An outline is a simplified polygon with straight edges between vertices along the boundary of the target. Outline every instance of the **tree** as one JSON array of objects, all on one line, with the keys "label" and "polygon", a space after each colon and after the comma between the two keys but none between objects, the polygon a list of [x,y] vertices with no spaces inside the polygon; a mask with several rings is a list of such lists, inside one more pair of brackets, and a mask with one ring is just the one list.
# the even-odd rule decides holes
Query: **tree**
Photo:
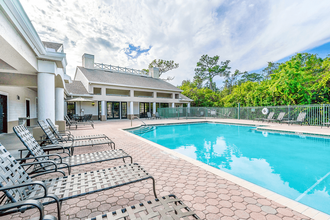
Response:
[{"label": "tree", "polygon": [[214,87],[213,78],[216,76],[223,76],[229,72],[230,67],[228,67],[230,60],[222,61],[221,60],[221,65],[218,64],[219,60],[219,56],[209,57],[211,56],[206,55],[202,55],[200,59],[197,63],[197,68],[195,68],[195,76],[199,77],[203,82],[206,80],[208,81],[208,85],[211,90],[213,91],[217,88]]},{"label": "tree", "polygon": [[258,82],[262,81],[263,78],[261,74],[255,73],[249,73],[246,71],[244,72],[243,73],[241,79],[242,80],[241,83],[249,81],[254,82]]},{"label": "tree", "polygon": [[200,77],[195,75],[194,78],[193,82],[194,82],[197,88],[200,89],[203,87],[203,81]]},{"label": "tree", "polygon": [[238,80],[240,76],[240,75],[245,74],[239,71],[240,70],[235,70],[235,71],[232,75],[229,71],[224,74],[225,79],[224,84],[225,82],[225,87],[229,89],[231,92],[231,88],[235,85],[239,84],[238,81]]},{"label": "tree", "polygon": [[265,79],[269,79],[271,74],[274,74],[274,71],[277,70],[280,64],[281,63],[278,63],[268,62],[268,66],[262,70],[262,76],[263,74]]},{"label": "tree", "polygon": [[[174,62],[173,60],[168,60],[170,61],[160,59],[156,60],[155,58],[149,65],[149,69],[155,67],[159,68],[159,77],[164,73],[177,68],[179,67],[179,64]],[[173,77],[168,77],[164,80],[172,80],[175,78]],[[149,71],[150,70],[146,71],[149,72]]]}]

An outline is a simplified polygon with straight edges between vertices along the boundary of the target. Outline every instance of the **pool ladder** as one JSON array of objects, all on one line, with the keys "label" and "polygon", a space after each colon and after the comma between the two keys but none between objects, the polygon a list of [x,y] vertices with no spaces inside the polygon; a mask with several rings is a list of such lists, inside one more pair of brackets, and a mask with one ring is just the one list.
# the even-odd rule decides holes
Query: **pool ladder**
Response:
[{"label": "pool ladder", "polygon": [[137,119],[143,123],[144,125],[142,126],[147,126],[144,121],[142,121],[139,117],[135,116],[134,116],[132,117],[131,118],[131,126],[132,128],[132,123],[133,119]]}]

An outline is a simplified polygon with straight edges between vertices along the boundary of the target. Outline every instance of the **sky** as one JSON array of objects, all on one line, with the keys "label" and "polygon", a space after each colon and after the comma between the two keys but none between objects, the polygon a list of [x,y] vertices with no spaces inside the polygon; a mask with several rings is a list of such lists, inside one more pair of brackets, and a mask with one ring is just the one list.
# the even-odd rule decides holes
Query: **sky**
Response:
[{"label": "sky", "polygon": [[[287,60],[297,52],[306,52],[317,53],[324,57],[330,53],[330,11],[330,0],[272,0],[268,1],[260,0],[196,0],[192,1],[152,0],[92,0],[19,0],[39,35],[41,40],[62,43],[68,60],[67,73],[73,78],[76,66],[81,66],[82,55],[86,53],[93,54],[96,62],[137,69],[147,68],[149,63],[155,59],[173,60],[179,64],[179,68],[166,73],[161,77],[175,76],[171,84],[178,85],[184,80],[193,78],[196,65],[202,55],[207,54],[211,56],[219,55],[222,61],[229,60],[232,72],[236,69],[243,71],[254,71],[262,69],[270,61],[274,62]],[[216,76],[215,80],[220,88],[222,79]]]}]

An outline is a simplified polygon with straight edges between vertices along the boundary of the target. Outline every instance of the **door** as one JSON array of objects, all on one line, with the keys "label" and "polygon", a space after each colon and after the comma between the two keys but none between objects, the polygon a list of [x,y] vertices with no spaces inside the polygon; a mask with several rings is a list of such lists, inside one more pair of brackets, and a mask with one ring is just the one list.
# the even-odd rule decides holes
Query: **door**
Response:
[{"label": "door", "polygon": [[0,95],[0,133],[7,133],[7,96],[3,95]]},{"label": "door", "polygon": [[101,120],[102,108],[102,106],[101,101],[98,101],[98,120]]},{"label": "door", "polygon": [[120,117],[120,103],[118,102],[107,102],[107,119],[119,119]]},{"label": "door", "polygon": [[28,118],[27,121],[27,126],[30,126],[30,100],[26,100],[26,117]]},{"label": "door", "polygon": [[139,108],[139,117],[142,118],[147,118],[147,112],[153,113],[152,112],[152,107],[151,109],[152,104],[148,103],[145,103],[141,102]]},{"label": "door", "polygon": [[127,102],[121,102],[121,119],[127,119]]}]

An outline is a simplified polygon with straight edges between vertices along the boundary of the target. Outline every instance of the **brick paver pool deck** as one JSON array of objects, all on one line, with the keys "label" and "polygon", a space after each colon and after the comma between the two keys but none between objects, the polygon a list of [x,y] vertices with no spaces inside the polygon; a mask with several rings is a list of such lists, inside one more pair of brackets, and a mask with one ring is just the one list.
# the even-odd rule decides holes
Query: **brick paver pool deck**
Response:
[{"label": "brick paver pool deck", "polygon": [[[133,157],[133,162],[138,163],[156,179],[156,189],[158,196],[175,194],[201,218],[210,220],[217,219],[266,219],[270,220],[281,219],[329,219],[329,216],[297,203],[293,206],[290,200],[282,199],[276,194],[257,186],[196,161],[183,156],[122,130],[122,129],[131,127],[131,120],[117,120],[119,121],[96,122],[94,130],[89,126],[76,130],[71,130],[73,134],[79,135],[105,133],[116,143],[116,149],[123,149]],[[100,192],[64,201],[62,207],[62,219],[83,219],[130,205],[154,198],[152,191],[152,182],[150,180]],[[315,133],[330,134],[330,128],[299,126],[293,126],[273,124],[271,130],[290,130],[303,133]],[[80,173],[114,166],[123,165],[122,159],[116,161],[93,164],[73,168],[72,173]],[[31,216],[37,217],[37,210],[29,210],[22,214],[18,213],[0,218],[1,219],[26,219]],[[105,146],[96,146],[92,147],[85,147],[75,150],[75,154],[106,150]],[[191,121],[195,122],[198,120],[148,120],[145,122],[150,124],[161,123],[179,123]],[[238,120],[230,120],[208,119],[212,121],[220,121],[231,123],[259,124],[257,122]],[[56,216],[55,204],[45,206],[46,213]],[[132,126],[139,126],[141,122],[134,120]],[[6,136],[0,136],[0,141]],[[296,211],[289,207],[293,207]]]}]

